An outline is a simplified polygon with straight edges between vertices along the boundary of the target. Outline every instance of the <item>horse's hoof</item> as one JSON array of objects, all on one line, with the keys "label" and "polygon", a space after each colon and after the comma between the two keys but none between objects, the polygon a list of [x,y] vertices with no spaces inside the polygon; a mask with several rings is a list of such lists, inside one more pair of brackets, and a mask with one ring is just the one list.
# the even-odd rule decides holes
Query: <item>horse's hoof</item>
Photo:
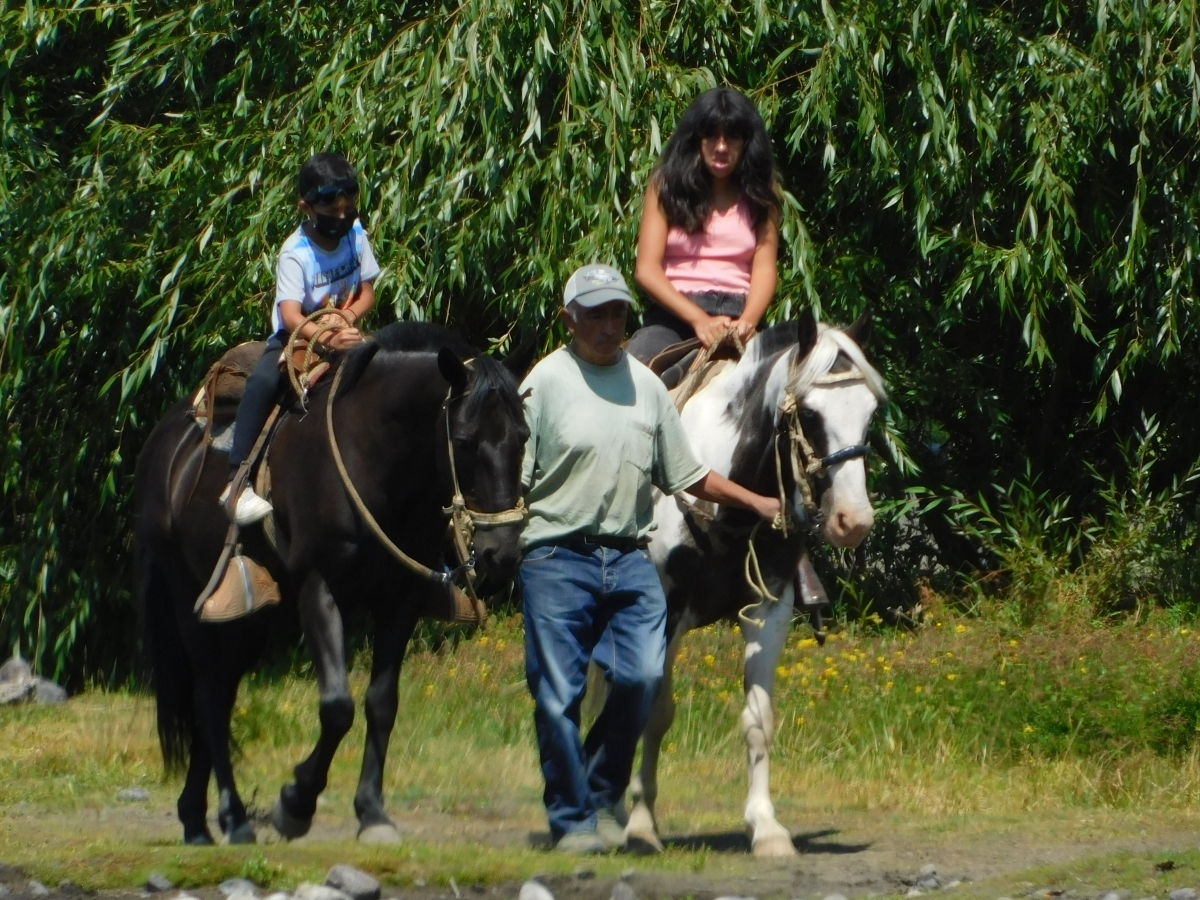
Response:
[{"label": "horse's hoof", "polygon": [[663,852],[664,846],[655,831],[636,831],[626,828],[626,844],[625,848],[627,852],[639,855],[649,855]]},{"label": "horse's hoof", "polygon": [[386,845],[396,845],[402,842],[401,836],[396,826],[389,822],[376,824],[364,827],[359,830],[357,838],[360,843]]},{"label": "horse's hoof", "polygon": [[755,857],[766,858],[784,858],[796,855],[796,851],[790,836],[786,832],[781,834],[774,834],[762,837],[752,842],[752,852]]},{"label": "horse's hoof", "polygon": [[288,840],[292,840],[302,837],[308,833],[312,824],[312,818],[297,818],[287,812],[281,801],[277,800],[273,808],[271,816],[271,824],[282,837]]},{"label": "horse's hoof", "polygon": [[637,854],[646,855],[663,852],[664,847],[658,836],[653,814],[645,803],[639,801],[628,814],[626,828],[626,851]]},{"label": "horse's hoof", "polygon": [[185,836],[183,844],[187,846],[211,846],[215,843],[210,833],[207,831],[189,836]]},{"label": "horse's hoof", "polygon": [[257,840],[255,829],[251,823],[247,821],[236,827],[225,836],[225,843],[232,845],[245,844],[254,844]]}]

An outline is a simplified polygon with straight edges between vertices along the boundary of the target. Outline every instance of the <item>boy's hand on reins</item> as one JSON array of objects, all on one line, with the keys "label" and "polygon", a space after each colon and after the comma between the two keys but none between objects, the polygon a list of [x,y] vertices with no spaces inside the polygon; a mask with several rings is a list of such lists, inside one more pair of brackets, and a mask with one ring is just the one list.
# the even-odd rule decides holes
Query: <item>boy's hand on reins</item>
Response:
[{"label": "boy's hand on reins", "polygon": [[358,343],[362,342],[364,338],[363,334],[355,327],[350,326],[333,331],[328,343],[331,348],[339,351],[348,349]]}]

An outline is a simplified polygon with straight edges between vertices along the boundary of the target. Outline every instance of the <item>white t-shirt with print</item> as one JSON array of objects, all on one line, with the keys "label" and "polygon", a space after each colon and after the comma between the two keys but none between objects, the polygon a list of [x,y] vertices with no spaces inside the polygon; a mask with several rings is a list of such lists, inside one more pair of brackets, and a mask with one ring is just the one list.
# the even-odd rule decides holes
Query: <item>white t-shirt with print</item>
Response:
[{"label": "white t-shirt with print", "polygon": [[343,307],[363,283],[373,281],[381,271],[361,222],[356,220],[351,231],[341,239],[335,251],[327,251],[310,239],[301,226],[283,243],[277,268],[276,296],[272,314],[273,333],[284,329],[280,306],[281,301],[300,301],[305,316],[324,306]]}]

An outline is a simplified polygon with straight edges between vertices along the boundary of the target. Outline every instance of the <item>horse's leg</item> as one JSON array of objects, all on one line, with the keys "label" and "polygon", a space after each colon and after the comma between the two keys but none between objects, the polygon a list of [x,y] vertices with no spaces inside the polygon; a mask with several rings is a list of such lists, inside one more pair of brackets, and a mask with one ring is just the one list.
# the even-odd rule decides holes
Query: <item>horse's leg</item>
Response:
[{"label": "horse's leg", "polygon": [[197,700],[200,728],[207,734],[211,765],[218,789],[218,822],[229,844],[256,843],[256,833],[248,818],[246,809],[236,789],[232,766],[230,721],[243,668],[239,667],[231,671],[210,674],[208,679],[198,679]]},{"label": "horse's leg", "polygon": [[178,816],[184,827],[184,843],[194,845],[212,845],[214,841],[207,824],[207,790],[212,767],[212,759],[207,741],[199,723],[195,721],[192,731],[189,754],[189,763],[184,786],[177,803]]},{"label": "horse's leg", "polygon": [[633,806],[628,818],[626,837],[632,846],[647,847],[656,851],[663,850],[653,809],[657,798],[657,769],[663,739],[673,722],[676,706],[673,695],[673,667],[682,639],[691,627],[686,613],[670,639],[665,655],[664,678],[644,731],[642,741],[642,756],[639,770],[633,776],[630,783],[630,793]]},{"label": "horse's leg", "polygon": [[294,782],[283,787],[272,814],[272,823],[282,836],[291,839],[303,836],[310,829],[318,797],[326,786],[329,768],[338,745],[353,724],[354,704],[349,689],[346,669],[342,618],[330,591],[322,578],[314,571],[306,579],[299,595],[299,610],[305,639],[311,650],[319,688],[319,716],[321,731],[314,751],[294,769]]},{"label": "horse's leg", "polygon": [[772,699],[776,666],[788,634],[793,608],[793,586],[789,583],[777,602],[767,601],[753,608],[755,616],[761,616],[760,625],[742,619],[741,627],[745,644],[744,671],[746,702],[741,718],[742,730],[747,745],[750,786],[745,811],[745,819],[751,840],[753,853],[757,856],[790,856],[795,854],[790,833],[776,821],[769,788],[769,749],[774,733]]},{"label": "horse's leg", "polygon": [[400,609],[400,604],[387,602],[376,609],[371,679],[364,704],[367,728],[362,768],[354,805],[360,824],[358,840],[368,843],[396,843],[400,841],[399,831],[384,810],[383,781],[387,751],[398,708],[398,681],[405,651],[416,624],[415,606]]}]

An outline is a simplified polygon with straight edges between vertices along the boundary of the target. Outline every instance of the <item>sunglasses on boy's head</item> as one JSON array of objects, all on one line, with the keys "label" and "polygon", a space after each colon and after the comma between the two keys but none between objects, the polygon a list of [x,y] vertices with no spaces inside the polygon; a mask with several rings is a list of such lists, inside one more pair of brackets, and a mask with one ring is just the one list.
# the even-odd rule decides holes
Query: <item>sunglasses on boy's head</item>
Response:
[{"label": "sunglasses on boy's head", "polygon": [[305,194],[303,199],[311,205],[325,205],[334,203],[341,195],[349,199],[355,199],[359,193],[359,186],[357,182],[352,180],[339,180],[312,189]]}]

